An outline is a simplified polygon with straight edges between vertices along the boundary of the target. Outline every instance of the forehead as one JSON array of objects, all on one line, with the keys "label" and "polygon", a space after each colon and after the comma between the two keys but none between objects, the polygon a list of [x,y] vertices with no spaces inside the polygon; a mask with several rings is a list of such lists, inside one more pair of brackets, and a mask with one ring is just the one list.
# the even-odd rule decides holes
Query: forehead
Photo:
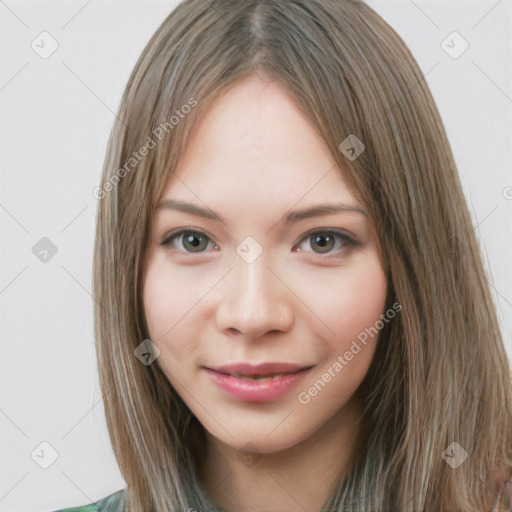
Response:
[{"label": "forehead", "polygon": [[275,82],[264,80],[254,75],[234,86],[212,104],[196,122],[192,129],[186,150],[174,173],[181,179],[172,176],[166,186],[164,197],[188,200],[195,195],[207,203],[214,202],[217,206],[225,202],[227,197],[243,198],[247,201],[282,202],[296,202],[306,194],[313,200],[317,196],[349,203],[353,198],[341,176],[341,172],[323,140],[292,98]]}]

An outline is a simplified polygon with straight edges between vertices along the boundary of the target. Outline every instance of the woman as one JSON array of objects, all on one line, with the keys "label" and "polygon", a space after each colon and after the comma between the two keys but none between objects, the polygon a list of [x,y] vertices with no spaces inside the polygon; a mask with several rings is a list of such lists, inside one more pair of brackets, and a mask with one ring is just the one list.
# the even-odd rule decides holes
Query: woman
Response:
[{"label": "woman", "polygon": [[101,186],[95,191],[99,201],[94,262],[95,320],[98,364],[110,439],[127,488],[81,510],[178,511],[441,511],[510,510],[512,489],[512,379],[479,249],[448,140],[431,93],[413,56],[397,33],[365,3],[349,0],[208,0],[185,0],[169,15],[146,46],[128,82],[109,143]]}]

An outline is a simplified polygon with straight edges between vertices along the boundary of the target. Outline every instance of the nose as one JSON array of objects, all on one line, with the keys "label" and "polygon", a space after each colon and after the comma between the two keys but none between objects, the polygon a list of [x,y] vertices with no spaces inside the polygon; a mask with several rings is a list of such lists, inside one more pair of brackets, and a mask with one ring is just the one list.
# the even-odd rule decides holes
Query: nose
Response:
[{"label": "nose", "polygon": [[276,271],[268,267],[264,252],[254,262],[248,263],[242,258],[237,256],[234,260],[234,267],[222,284],[217,311],[217,324],[222,333],[232,335],[237,333],[249,339],[257,339],[271,332],[285,332],[291,329],[294,321],[292,302],[293,294],[283,281],[285,281]]}]

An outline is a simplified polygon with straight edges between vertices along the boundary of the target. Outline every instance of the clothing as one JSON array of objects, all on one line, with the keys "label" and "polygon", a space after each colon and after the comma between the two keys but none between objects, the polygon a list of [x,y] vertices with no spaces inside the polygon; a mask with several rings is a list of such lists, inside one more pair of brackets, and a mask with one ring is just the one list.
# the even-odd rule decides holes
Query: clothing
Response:
[{"label": "clothing", "polygon": [[120,508],[124,490],[120,490],[94,503],[86,505],[75,507],[62,509],[54,512],[121,512]]},{"label": "clothing", "polygon": [[[120,490],[94,503],[87,505],[71,508],[62,509],[54,512],[122,512],[120,509],[123,494],[125,490]],[[492,512],[512,512],[512,478],[502,484],[499,490]]]},{"label": "clothing", "polygon": [[504,482],[501,486],[498,494],[496,500],[494,507],[491,512],[512,512],[512,476],[510,479]]}]

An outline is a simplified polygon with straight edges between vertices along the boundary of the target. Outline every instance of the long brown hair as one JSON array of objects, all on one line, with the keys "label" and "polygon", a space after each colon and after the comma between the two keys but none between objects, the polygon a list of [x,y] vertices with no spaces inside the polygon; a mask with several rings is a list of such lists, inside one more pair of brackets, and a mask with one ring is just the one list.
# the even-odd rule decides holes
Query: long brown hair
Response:
[{"label": "long brown hair", "polygon": [[[512,378],[484,265],[444,126],[422,72],[403,40],[376,12],[362,2],[349,0],[185,0],[167,17],[145,47],[129,79],[109,141],[100,187],[95,192],[98,201],[93,280],[97,360],[109,435],[122,474],[127,484],[124,507],[131,512],[204,510],[216,506],[197,477],[188,426],[194,418],[157,364],[143,365],[133,352],[149,336],[141,293],[152,220],[157,203],[186,146],[191,126],[215,99],[249,74],[257,73],[279,83],[292,96],[325,141],[346,180],[368,212],[378,235],[389,286],[388,307],[397,300],[402,306],[401,315],[382,332],[368,373],[361,386],[367,442],[355,465],[325,504],[328,511],[471,511],[488,509],[492,490],[489,485],[497,469],[512,467]],[[358,159],[348,159],[338,146],[350,135],[355,135],[366,147]],[[456,468],[446,462],[446,452],[454,442],[467,452],[467,459]]]}]

